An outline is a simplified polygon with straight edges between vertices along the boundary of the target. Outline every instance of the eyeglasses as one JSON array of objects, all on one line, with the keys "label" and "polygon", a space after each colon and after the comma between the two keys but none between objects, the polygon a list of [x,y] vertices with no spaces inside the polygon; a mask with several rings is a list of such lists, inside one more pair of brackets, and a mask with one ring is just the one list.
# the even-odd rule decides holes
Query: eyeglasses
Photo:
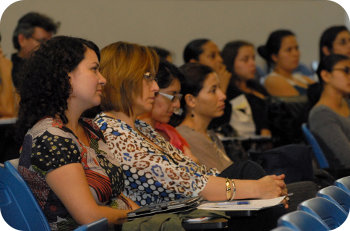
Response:
[{"label": "eyeglasses", "polygon": [[49,40],[47,38],[37,39],[39,38],[29,37],[31,38],[37,42],[41,44],[47,41]]},{"label": "eyeglasses", "polygon": [[347,75],[350,75],[350,67],[347,66],[343,68],[334,68],[333,71],[336,70],[342,71],[343,72]]},{"label": "eyeglasses", "polygon": [[156,81],[157,81],[157,80],[156,76],[150,73],[151,72],[146,72],[143,76],[145,80],[150,81],[148,82]]},{"label": "eyeglasses", "polygon": [[171,95],[166,93],[160,92],[156,93],[159,94],[170,100],[171,102],[175,102],[177,100],[181,101],[181,99],[183,95],[179,93],[175,94],[176,95]]}]

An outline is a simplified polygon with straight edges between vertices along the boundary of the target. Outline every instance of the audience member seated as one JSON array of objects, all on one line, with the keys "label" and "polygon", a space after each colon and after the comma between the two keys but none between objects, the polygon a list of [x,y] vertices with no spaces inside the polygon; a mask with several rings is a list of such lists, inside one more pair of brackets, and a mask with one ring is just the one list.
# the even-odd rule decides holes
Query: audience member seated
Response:
[{"label": "audience member seated", "polygon": [[3,55],[2,50],[0,47],[0,118],[16,117],[15,96],[15,91],[12,82],[11,76],[12,66],[12,62]]},{"label": "audience member seated", "polygon": [[[337,54],[344,55],[350,57],[350,33],[347,27],[340,25],[332,26],[328,28],[322,33],[319,44],[319,63],[327,56],[331,54]],[[317,103],[321,95],[322,90],[320,83],[313,83],[309,88],[307,93],[310,104],[310,108]]]},{"label": "audience member seated", "polygon": [[19,78],[19,69],[23,66],[24,62],[28,59],[34,50],[37,49],[40,44],[50,39],[56,32],[59,26],[59,23],[55,23],[52,19],[42,14],[34,12],[31,12],[26,14],[20,18],[14,31],[12,39],[14,48],[18,51],[12,55],[11,59],[13,63],[12,75],[13,83],[16,89],[18,89],[21,82],[22,82]]},{"label": "audience member seated", "polygon": [[197,164],[168,142],[148,124],[136,119],[142,114],[151,112],[156,95],[159,90],[155,77],[158,67],[158,56],[153,50],[143,46],[122,42],[116,42],[102,49],[101,54],[101,72],[107,79],[107,83],[104,89],[104,98],[102,102],[103,112],[96,117],[95,121],[101,129],[114,156],[109,161],[121,163],[125,176],[125,193],[138,204],[141,205],[187,197],[201,196],[207,200],[218,201],[246,198],[273,198],[288,193],[283,179],[285,175],[275,176],[276,175],[262,177],[257,180],[243,180],[218,177],[219,172],[214,169],[210,169]]},{"label": "audience member seated", "polygon": [[255,50],[253,44],[245,41],[233,41],[226,44],[221,52],[223,59],[228,71],[233,74],[226,93],[229,103],[226,107],[232,107],[225,109],[225,114],[227,113],[231,114],[230,119],[230,124],[240,136],[252,136],[256,135],[271,136],[271,131],[269,130],[268,117],[268,108],[265,100],[269,95],[264,87],[260,83],[255,80],[256,71],[255,54]]},{"label": "audience member seated", "polygon": [[47,218],[52,230],[72,230],[80,224],[86,224],[97,220],[103,217],[107,218],[109,223],[120,223],[132,209],[139,208],[136,204],[121,194],[124,187],[123,172],[120,166],[110,161],[112,157],[108,147],[105,143],[101,132],[92,120],[81,118],[81,114],[88,108],[99,105],[101,100],[102,88],[106,81],[99,71],[99,49],[94,43],[78,38],[59,36],[44,43],[28,60],[24,67],[26,71],[22,73],[26,81],[20,85],[20,94],[21,98],[18,122],[18,134],[23,143],[18,170],[32,191]]},{"label": "audience member seated", "polygon": [[223,64],[223,60],[220,54],[220,51],[217,46],[214,42],[208,39],[195,39],[188,43],[185,48],[183,54],[184,62],[186,63],[193,62],[197,62],[208,66],[212,68],[217,74],[219,78],[220,82],[220,86],[225,94],[231,77],[231,73],[227,71],[225,65]]},{"label": "audience member seated", "polygon": [[299,60],[300,56],[299,47],[294,33],[288,30],[276,30],[270,34],[266,44],[258,47],[258,52],[261,57],[265,59],[269,67],[273,66],[273,72],[269,74],[265,80],[264,84],[267,90],[272,96],[287,97],[305,95],[309,85],[315,82],[308,77],[295,73],[293,75],[293,71],[299,64]]},{"label": "audience member seated", "polygon": [[151,46],[148,48],[151,48],[155,50],[158,55],[160,59],[160,60],[164,61],[168,61],[168,62],[172,63],[173,61],[172,57],[171,52],[163,48],[155,46]]},{"label": "audience member seated", "polygon": [[[320,83],[323,88],[321,96],[319,100],[309,113],[309,124],[311,132],[314,134],[327,158],[331,169],[339,170],[344,169],[350,169],[350,157],[349,153],[350,147],[350,110],[348,97],[350,93],[350,58],[346,56],[331,54],[323,59],[319,65],[317,72],[319,77]],[[347,175],[349,175],[350,171],[346,171]],[[340,177],[338,174],[336,177]]]},{"label": "audience member seated", "polygon": [[168,124],[169,121],[174,112],[179,113],[180,103],[182,96],[180,93],[183,76],[176,66],[170,63],[165,61],[160,61],[159,68],[156,77],[159,88],[159,92],[156,94],[154,104],[151,112],[139,116],[139,119],[145,121],[150,125],[161,135],[174,146],[179,149],[187,156],[191,158],[194,162],[199,163],[198,159],[193,155],[186,140],[180,135],[174,127]]}]

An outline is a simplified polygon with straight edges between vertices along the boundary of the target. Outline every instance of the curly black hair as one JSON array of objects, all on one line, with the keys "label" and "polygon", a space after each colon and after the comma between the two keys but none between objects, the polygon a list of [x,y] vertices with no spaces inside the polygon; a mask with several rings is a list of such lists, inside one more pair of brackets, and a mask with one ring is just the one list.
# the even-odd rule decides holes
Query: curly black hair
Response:
[{"label": "curly black hair", "polygon": [[36,122],[45,117],[52,117],[59,116],[64,123],[68,122],[65,112],[67,109],[67,102],[72,90],[68,74],[75,69],[84,58],[85,52],[88,48],[92,49],[100,60],[99,48],[93,42],[78,38],[63,36],[57,36],[42,44],[37,51],[35,51],[25,64],[20,75],[22,82],[19,88],[20,98],[20,106],[16,128],[17,137],[18,141],[22,141],[26,133]]}]

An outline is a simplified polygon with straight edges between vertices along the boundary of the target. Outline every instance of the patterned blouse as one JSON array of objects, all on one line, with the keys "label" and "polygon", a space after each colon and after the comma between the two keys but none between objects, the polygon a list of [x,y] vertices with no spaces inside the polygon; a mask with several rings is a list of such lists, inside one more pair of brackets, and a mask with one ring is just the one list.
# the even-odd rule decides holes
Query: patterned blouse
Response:
[{"label": "patterned blouse", "polygon": [[118,208],[117,203],[121,201],[120,197],[117,199],[124,187],[123,173],[120,167],[114,163],[112,164],[108,159],[112,158],[109,150],[102,137],[103,137],[97,126],[91,120],[83,119],[79,121],[83,126],[89,138],[90,143],[89,147],[80,142],[70,129],[64,126],[61,120],[51,118],[47,117],[38,122],[29,130],[24,139],[20,157],[18,170],[32,191],[50,224],[52,230],[72,230],[78,226],[66,209],[63,204],[51,189],[45,179],[46,175],[50,172],[62,166],[72,163],[81,163],[84,169],[90,189],[96,201],[100,205],[108,205],[112,207]]},{"label": "patterned blouse", "polygon": [[[124,194],[140,205],[144,205],[177,199],[185,197],[193,197],[198,195],[204,188],[208,180],[208,176],[217,175],[218,171],[214,169],[208,169],[202,165],[198,165],[186,156],[178,149],[173,146],[168,142],[148,124],[140,120],[136,120],[135,125],[138,132],[122,121],[108,117],[105,113],[100,113],[94,120],[101,129],[104,134],[107,143],[115,157],[111,162],[121,163],[126,178]],[[160,148],[154,147],[145,137],[150,140]],[[144,137],[139,133],[143,133]]]}]

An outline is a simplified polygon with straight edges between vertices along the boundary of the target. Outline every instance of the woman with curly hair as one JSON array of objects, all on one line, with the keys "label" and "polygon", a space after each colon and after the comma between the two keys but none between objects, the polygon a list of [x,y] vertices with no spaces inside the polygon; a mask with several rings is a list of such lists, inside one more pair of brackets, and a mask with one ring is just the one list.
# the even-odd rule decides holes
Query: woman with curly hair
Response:
[{"label": "woman with curly hair", "polygon": [[102,49],[101,54],[101,73],[107,78],[107,83],[104,89],[104,98],[101,105],[104,111],[96,117],[95,121],[103,132],[109,147],[112,151],[114,158],[110,160],[114,163],[121,163],[125,176],[125,194],[140,205],[149,204],[183,198],[194,197],[200,195],[207,200],[216,201],[246,198],[271,198],[287,194],[284,176],[266,176],[256,180],[242,180],[223,177],[218,177],[219,172],[215,169],[210,169],[203,165],[198,165],[167,141],[148,124],[135,118],[142,114],[151,112],[159,87],[154,79],[158,68],[158,57],[155,51],[144,46],[123,42],[116,42]]},{"label": "woman with curly hair", "polygon": [[41,45],[29,60],[22,74],[23,80],[20,90],[21,97],[18,124],[18,131],[19,137],[24,137],[19,163],[18,170],[28,184],[47,218],[52,230],[72,230],[80,224],[85,224],[106,217],[110,223],[118,223],[130,210],[139,207],[121,194],[124,186],[122,169],[117,165],[109,161],[111,154],[101,133],[91,120],[81,118],[81,114],[86,110],[100,104],[102,89],[106,81],[99,71],[99,48],[93,43],[84,39],[62,36],[58,36]]}]

